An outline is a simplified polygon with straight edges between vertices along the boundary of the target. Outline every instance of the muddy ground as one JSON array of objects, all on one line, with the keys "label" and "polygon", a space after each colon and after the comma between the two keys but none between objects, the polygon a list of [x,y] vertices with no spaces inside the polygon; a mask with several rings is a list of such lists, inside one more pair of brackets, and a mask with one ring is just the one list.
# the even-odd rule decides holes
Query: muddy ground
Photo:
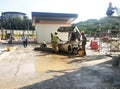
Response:
[{"label": "muddy ground", "polygon": [[111,64],[111,60],[112,58],[99,53],[89,49],[87,49],[87,56],[83,57],[79,57],[78,55],[69,57],[68,55],[55,54],[50,52],[39,51],[35,51],[34,49],[35,47],[39,47],[39,45],[33,44],[29,44],[27,48],[25,48],[20,44],[16,44],[18,45],[11,46],[11,51],[5,51],[5,49],[3,49],[0,55],[0,89],[120,89],[120,67],[113,67]]}]

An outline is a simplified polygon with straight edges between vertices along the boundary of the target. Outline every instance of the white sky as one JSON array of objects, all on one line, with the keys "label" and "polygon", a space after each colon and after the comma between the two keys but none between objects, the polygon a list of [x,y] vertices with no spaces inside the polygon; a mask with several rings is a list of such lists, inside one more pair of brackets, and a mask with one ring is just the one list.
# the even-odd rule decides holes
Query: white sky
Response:
[{"label": "white sky", "polygon": [[115,6],[120,8],[120,0],[0,0],[0,12],[14,11],[26,13],[29,18],[31,18],[31,12],[52,12],[56,13],[54,12],[61,13],[73,13],[78,14],[78,18],[75,21],[75,22],[84,21],[88,19],[99,19],[107,15],[105,13],[108,6],[108,3],[111,2],[113,3],[113,7]]}]

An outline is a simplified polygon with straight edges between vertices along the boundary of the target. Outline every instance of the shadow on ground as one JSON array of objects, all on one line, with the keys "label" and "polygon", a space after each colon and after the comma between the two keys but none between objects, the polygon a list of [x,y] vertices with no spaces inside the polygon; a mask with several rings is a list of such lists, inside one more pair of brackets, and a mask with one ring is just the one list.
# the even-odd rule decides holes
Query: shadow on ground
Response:
[{"label": "shadow on ground", "polygon": [[[55,54],[60,55],[69,56],[69,54],[65,52],[60,52],[54,53],[52,50],[52,48],[44,48],[36,47],[35,46],[34,51],[41,51],[39,52],[44,53],[43,56],[49,54]],[[39,56],[39,55],[38,54],[38,56]]]},{"label": "shadow on ground", "polygon": [[[69,70],[65,70],[57,71],[50,70],[46,73],[53,73],[53,72],[57,73],[61,73],[64,75],[59,76],[53,75],[53,78],[46,80],[47,81],[38,82],[34,84],[26,86],[19,88],[20,89],[118,89],[120,88],[120,67],[115,68],[111,66],[111,62],[109,61],[105,62],[95,65],[91,66],[88,66],[80,68],[73,70],[73,72],[66,72]],[[115,72],[118,71],[119,71],[119,72]]]},{"label": "shadow on ground", "polygon": [[85,61],[83,62],[88,61],[99,60],[107,57],[104,55],[90,55],[92,56],[88,56],[77,58],[77,59],[73,57],[74,60],[68,62],[68,64],[76,63],[79,62],[81,62]]}]

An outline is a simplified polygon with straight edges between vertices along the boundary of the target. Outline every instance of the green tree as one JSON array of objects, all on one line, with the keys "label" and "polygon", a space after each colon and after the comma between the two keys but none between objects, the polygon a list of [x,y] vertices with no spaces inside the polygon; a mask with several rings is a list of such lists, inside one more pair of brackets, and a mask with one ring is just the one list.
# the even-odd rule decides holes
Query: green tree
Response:
[{"label": "green tree", "polygon": [[93,19],[88,19],[87,21],[79,22],[75,24],[74,25],[78,27],[80,31],[83,30],[87,33],[89,34],[93,34],[97,32],[98,30],[102,30],[107,31],[109,29],[120,29],[120,18],[118,17],[106,17],[104,18],[99,19],[101,20]]},{"label": "green tree", "polygon": [[120,18],[118,17],[105,17],[107,18],[102,18],[100,21],[101,25],[101,29],[107,30],[110,29],[120,29]]},{"label": "green tree", "polygon": [[29,30],[34,30],[34,27],[32,25],[32,21],[29,19],[23,19],[16,17],[17,18],[13,18],[5,19],[3,16],[0,20],[2,21],[0,21],[2,26],[4,29],[15,30],[28,30],[29,27]]},{"label": "green tree", "polygon": [[89,34],[92,33],[96,32],[97,29],[98,31],[99,25],[99,20],[95,19],[89,19],[86,21],[80,22],[76,24],[75,25],[79,28],[80,32],[82,30]]}]

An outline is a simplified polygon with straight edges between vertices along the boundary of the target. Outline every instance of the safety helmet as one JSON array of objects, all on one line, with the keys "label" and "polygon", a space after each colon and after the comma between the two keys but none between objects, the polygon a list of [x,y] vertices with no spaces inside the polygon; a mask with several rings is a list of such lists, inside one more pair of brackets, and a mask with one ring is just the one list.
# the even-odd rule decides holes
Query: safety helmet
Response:
[{"label": "safety helmet", "polygon": [[81,31],[81,34],[85,32],[83,31]]},{"label": "safety helmet", "polygon": [[57,30],[54,34],[58,34]]}]

